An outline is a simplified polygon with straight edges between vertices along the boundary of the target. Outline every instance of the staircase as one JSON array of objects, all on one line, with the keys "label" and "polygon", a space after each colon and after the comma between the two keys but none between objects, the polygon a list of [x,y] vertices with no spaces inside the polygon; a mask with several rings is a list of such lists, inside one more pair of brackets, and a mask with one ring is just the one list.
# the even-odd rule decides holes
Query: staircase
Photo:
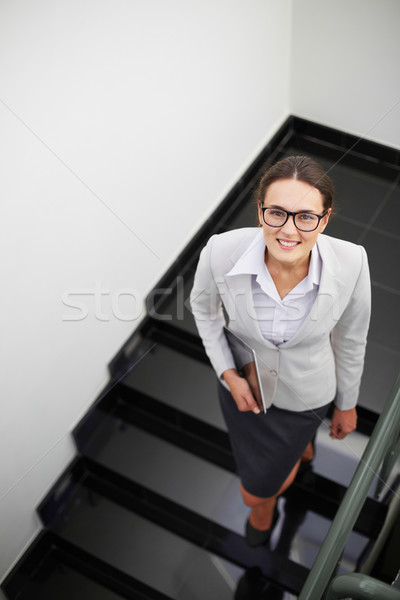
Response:
[{"label": "staircase", "polygon": [[[58,600],[173,599],[177,600],[232,599],[254,574],[265,598],[290,598],[298,596],[326,531],[345,493],[346,487],[308,468],[302,471],[291,488],[279,501],[281,516],[269,548],[248,548],[243,535],[243,527],[248,511],[241,501],[237,477],[225,425],[219,410],[215,377],[202,348],[187,302],[199,253],[207,238],[213,233],[254,223],[251,193],[256,177],[266,160],[275,160],[300,149],[332,163],[343,154],[343,148],[320,140],[326,128],[319,128],[317,140],[313,124],[291,117],[155,289],[168,290],[151,296],[148,303],[148,317],[110,364],[110,383],[72,434],[79,454],[37,508],[44,529],[2,585],[6,598],[13,600]],[[348,542],[343,559],[355,566],[363,559],[363,551],[378,535],[386,516],[390,493],[380,502],[368,497]],[[360,407],[359,431],[369,436],[378,415]]]}]

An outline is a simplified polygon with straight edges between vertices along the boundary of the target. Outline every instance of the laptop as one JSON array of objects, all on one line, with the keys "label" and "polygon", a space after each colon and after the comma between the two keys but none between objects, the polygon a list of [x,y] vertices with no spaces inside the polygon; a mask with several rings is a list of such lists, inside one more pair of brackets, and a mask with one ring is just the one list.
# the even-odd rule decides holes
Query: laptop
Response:
[{"label": "laptop", "polygon": [[[251,387],[258,407],[260,410],[260,414],[267,413],[267,405],[264,397],[260,374],[260,369],[256,354],[253,348],[246,343],[243,339],[226,326],[224,326],[224,332],[233,355],[238,372],[247,379],[249,378],[243,373],[243,366],[250,363],[250,368],[254,368],[256,377],[252,379]],[[257,386],[255,391],[253,386]],[[251,363],[255,363],[253,367]]]}]

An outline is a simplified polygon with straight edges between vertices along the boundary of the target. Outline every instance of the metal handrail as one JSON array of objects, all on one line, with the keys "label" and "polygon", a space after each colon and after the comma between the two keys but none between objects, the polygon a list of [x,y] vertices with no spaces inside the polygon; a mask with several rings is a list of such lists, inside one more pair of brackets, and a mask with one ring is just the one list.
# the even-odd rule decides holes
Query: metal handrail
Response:
[{"label": "metal handrail", "polygon": [[320,600],[326,588],[340,558],[349,535],[361,510],[380,465],[388,451],[392,446],[399,429],[400,421],[400,375],[399,375],[384,407],[353,477],[311,570],[303,587],[298,600]]},{"label": "metal handrail", "polygon": [[356,573],[350,573],[337,576],[332,581],[327,592],[326,600],[343,600],[347,598],[354,600],[369,600],[373,599],[388,600],[400,600],[400,590],[369,576]]},{"label": "metal handrail", "polygon": [[400,438],[398,433],[397,436],[392,445],[389,449],[384,459],[380,474],[379,480],[378,480],[374,495],[377,500],[382,492],[385,486],[396,461],[400,453]]}]

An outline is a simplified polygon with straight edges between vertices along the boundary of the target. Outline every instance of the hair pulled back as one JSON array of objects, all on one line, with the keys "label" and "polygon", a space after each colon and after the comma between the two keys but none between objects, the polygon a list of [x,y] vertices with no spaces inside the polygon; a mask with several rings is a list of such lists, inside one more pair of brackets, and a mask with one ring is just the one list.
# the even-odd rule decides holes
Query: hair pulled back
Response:
[{"label": "hair pulled back", "polygon": [[289,156],[268,167],[259,182],[256,192],[258,201],[263,204],[267,192],[270,185],[278,180],[287,179],[295,179],[306,183],[319,190],[323,200],[324,211],[333,207],[334,195],[334,187],[330,177],[326,173],[321,165],[309,157],[305,156]]}]

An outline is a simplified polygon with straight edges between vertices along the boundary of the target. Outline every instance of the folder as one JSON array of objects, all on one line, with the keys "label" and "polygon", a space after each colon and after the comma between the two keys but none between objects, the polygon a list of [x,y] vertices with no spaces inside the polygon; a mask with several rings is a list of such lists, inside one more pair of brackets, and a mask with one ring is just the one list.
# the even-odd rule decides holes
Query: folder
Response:
[{"label": "folder", "polygon": [[267,412],[267,405],[264,397],[260,374],[260,367],[254,349],[238,335],[225,325],[224,332],[233,356],[237,370],[241,376],[245,377],[249,384],[261,414]]}]

